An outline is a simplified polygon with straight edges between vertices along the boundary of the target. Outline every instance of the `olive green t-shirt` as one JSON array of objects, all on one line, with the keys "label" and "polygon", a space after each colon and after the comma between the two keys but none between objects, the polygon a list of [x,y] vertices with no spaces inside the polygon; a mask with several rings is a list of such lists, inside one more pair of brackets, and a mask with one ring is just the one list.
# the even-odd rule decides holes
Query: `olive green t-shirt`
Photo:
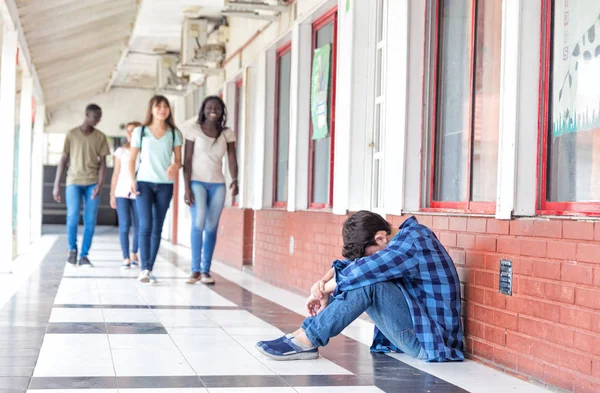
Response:
[{"label": "olive green t-shirt", "polygon": [[69,167],[67,175],[67,185],[90,185],[98,182],[99,168],[99,158],[104,157],[110,154],[107,138],[102,132],[96,129],[90,134],[86,136],[81,130],[79,126],[67,132],[65,140],[63,152],[69,155]]}]

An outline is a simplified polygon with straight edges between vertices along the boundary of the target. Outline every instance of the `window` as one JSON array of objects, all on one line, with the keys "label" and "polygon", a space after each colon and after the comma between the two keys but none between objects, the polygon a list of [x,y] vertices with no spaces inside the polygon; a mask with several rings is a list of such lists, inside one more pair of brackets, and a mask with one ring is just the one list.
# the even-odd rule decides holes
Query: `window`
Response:
[{"label": "window", "polygon": [[[239,142],[239,138],[240,136],[243,123],[243,78],[236,79],[235,96],[235,121],[236,149],[236,154],[238,165],[238,188],[241,190],[240,174],[242,166],[242,164],[240,161],[240,151],[242,147]],[[239,206],[239,194],[232,197],[232,206]]]},{"label": "window", "polygon": [[600,90],[600,37],[600,2],[578,0],[546,0],[546,10],[548,14],[546,29],[547,48],[544,59],[545,78],[548,82],[543,91],[544,102],[542,126],[541,205],[543,211],[553,214],[581,214],[600,215]]},{"label": "window", "polygon": [[285,207],[287,204],[287,189],[289,153],[289,133],[290,93],[291,71],[291,42],[281,47],[277,52],[276,77],[276,96],[275,119],[275,162],[274,177],[275,181],[274,194],[274,206],[279,207]]},{"label": "window", "polygon": [[374,92],[375,97],[373,110],[374,110],[371,147],[372,151],[371,187],[371,208],[375,210],[383,208],[383,151],[384,141],[383,124],[384,118],[383,113],[385,105],[384,85],[385,83],[384,73],[385,53],[385,37],[386,27],[384,21],[385,12],[384,7],[385,0],[377,0],[376,9],[377,10],[376,31],[375,67]]},{"label": "window", "polygon": [[314,130],[311,123],[311,136],[309,156],[309,208],[324,208],[332,206],[333,196],[333,174],[335,126],[335,98],[337,37],[337,7],[313,23],[313,50],[331,45],[329,79],[327,101],[327,112],[328,136],[313,141],[312,136]]},{"label": "window", "polygon": [[495,211],[498,156],[502,21],[502,0],[439,0],[439,23],[435,89],[434,96],[435,111],[433,140],[431,198],[430,206],[434,208],[455,209],[473,212],[490,213]]}]

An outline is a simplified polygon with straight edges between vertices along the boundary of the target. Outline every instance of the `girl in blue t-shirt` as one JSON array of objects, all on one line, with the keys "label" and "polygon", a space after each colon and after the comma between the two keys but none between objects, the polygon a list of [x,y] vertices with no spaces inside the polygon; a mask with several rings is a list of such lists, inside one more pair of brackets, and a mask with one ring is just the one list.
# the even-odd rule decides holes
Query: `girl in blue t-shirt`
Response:
[{"label": "girl in blue t-shirt", "polygon": [[[172,116],[170,104],[166,97],[157,95],[150,100],[144,125],[135,129],[132,136],[129,169],[132,178],[131,187],[132,194],[137,195],[136,199],[139,222],[139,242],[142,270],[138,278],[142,283],[156,283],[156,278],[153,273],[153,268],[160,244],[163,225],[173,194],[173,184],[181,166],[181,154],[182,136],[175,126]],[[136,174],[135,163],[139,153],[140,157],[139,168]],[[173,163],[173,154],[175,158]]]}]

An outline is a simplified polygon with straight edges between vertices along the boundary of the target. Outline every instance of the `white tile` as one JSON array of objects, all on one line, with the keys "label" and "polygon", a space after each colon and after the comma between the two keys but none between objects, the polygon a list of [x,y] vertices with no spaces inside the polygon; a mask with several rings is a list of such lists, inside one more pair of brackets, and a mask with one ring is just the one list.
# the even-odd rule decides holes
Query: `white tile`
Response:
[{"label": "white tile", "polygon": [[171,388],[149,389],[119,389],[119,393],[206,393],[209,391],[204,388]]},{"label": "white tile", "polygon": [[51,323],[65,323],[70,322],[74,323],[78,322],[97,323],[103,323],[104,321],[103,315],[101,309],[68,308],[53,308],[51,314],[49,321]]},{"label": "white tile", "polygon": [[204,310],[167,309],[153,309],[152,311],[158,318],[165,327],[214,327],[217,326],[204,315]]},{"label": "white tile", "polygon": [[[383,393],[382,390],[374,386],[350,386],[320,387],[295,387],[294,389],[299,393]],[[434,389],[432,393],[435,393],[435,389]]]},{"label": "white tile", "polygon": [[29,389],[26,393],[118,393],[118,389]]},{"label": "white tile", "polygon": [[117,305],[147,305],[147,303],[138,295],[125,296],[121,293],[115,292],[100,292],[100,298],[101,304],[110,305],[116,304]]},{"label": "white tile", "polygon": [[192,358],[186,354],[186,357],[198,375],[275,375],[274,372],[259,362],[249,354],[236,353],[232,355],[228,354],[221,356],[216,356],[209,352],[200,356]]},{"label": "white tile", "polygon": [[169,335],[187,336],[192,335],[206,335],[215,337],[221,334],[221,332],[224,332],[222,328],[218,327],[214,325],[210,327],[165,327]]},{"label": "white tile", "polygon": [[111,349],[142,349],[151,348],[165,350],[171,350],[176,351],[177,347],[171,338],[166,334],[108,334]]},{"label": "white tile", "polygon": [[112,349],[112,355],[117,376],[158,376],[196,375],[183,356],[178,350],[165,350],[147,347],[143,349]]},{"label": "white tile", "polygon": [[284,332],[273,326],[268,327],[224,327],[223,329],[229,334],[233,336],[261,336],[262,338],[256,341],[261,341],[278,338],[285,334]]},{"label": "white tile", "polygon": [[205,315],[218,325],[227,328],[232,327],[269,328],[273,326],[244,310],[204,310]]},{"label": "white tile", "polygon": [[104,316],[104,320],[108,323],[158,323],[159,321],[155,314],[149,309],[102,309]]},{"label": "white tile", "polygon": [[351,372],[322,357],[314,360],[293,362],[277,361],[260,354],[259,361],[279,375],[351,375]]},{"label": "white tile", "polygon": [[288,387],[257,387],[253,388],[212,388],[208,389],[208,393],[293,393],[297,392],[293,389]]}]

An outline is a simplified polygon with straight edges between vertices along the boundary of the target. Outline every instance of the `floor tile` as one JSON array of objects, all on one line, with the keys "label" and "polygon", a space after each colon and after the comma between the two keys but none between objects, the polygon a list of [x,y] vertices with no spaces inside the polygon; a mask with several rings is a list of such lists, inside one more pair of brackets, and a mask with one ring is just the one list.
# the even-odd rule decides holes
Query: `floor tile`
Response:
[{"label": "floor tile", "polygon": [[196,376],[149,376],[147,377],[118,377],[118,381],[120,392],[126,392],[130,389],[137,389],[138,393],[141,389],[144,393],[149,390],[157,390],[160,392],[167,392],[171,389],[192,388],[196,388],[193,390],[202,389],[199,391],[205,393],[203,382]]},{"label": "floor tile", "polygon": [[168,335],[164,334],[155,335],[151,334],[135,335],[137,334],[110,334],[108,337],[110,344],[111,350],[118,349],[142,349],[146,348],[163,349],[178,350],[172,339]]},{"label": "floor tile", "polygon": [[208,393],[294,393],[297,391],[292,388],[288,387],[272,387],[268,388],[262,387],[256,388],[212,388],[208,389]]},{"label": "floor tile", "polygon": [[119,393],[117,389],[31,389],[26,391],[28,393]]},{"label": "floor tile", "polygon": [[125,349],[112,349],[112,355],[117,376],[176,376],[197,375],[180,352],[177,349],[167,350],[148,347],[147,348]]},{"label": "floor tile", "polygon": [[115,322],[144,323],[156,323],[160,321],[153,312],[149,309],[101,309],[104,316],[104,320],[108,323]]},{"label": "floor tile", "polygon": [[119,389],[119,393],[208,393],[208,390],[205,388],[165,388],[153,389],[146,388],[142,389]]},{"label": "floor tile", "polygon": [[54,323],[61,323],[72,322],[103,323],[104,321],[102,310],[98,309],[80,309],[58,308],[53,308],[52,311],[49,322]]}]

